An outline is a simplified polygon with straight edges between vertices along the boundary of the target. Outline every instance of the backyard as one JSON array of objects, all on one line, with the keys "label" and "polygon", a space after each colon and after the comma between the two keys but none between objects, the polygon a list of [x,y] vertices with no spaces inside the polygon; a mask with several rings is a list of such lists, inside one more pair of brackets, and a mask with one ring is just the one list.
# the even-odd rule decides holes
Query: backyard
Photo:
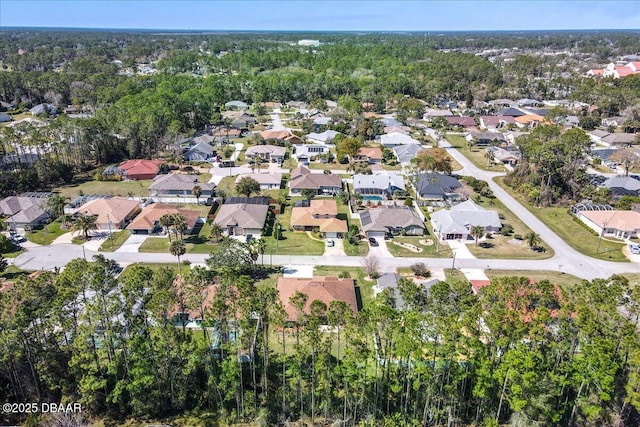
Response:
[{"label": "backyard", "polygon": [[569,213],[568,207],[557,207],[535,208],[509,187],[505,185],[502,177],[498,177],[493,180],[506,190],[533,214],[550,228],[569,245],[576,250],[585,255],[608,261],[627,262],[628,260],[621,251],[625,243],[608,240],[603,238],[599,243],[600,238],[580,223],[574,219],[573,215]]},{"label": "backyard", "polygon": [[148,187],[152,184],[153,180],[123,181],[92,181],[94,180],[82,181],[78,180],[71,184],[56,188],[54,191],[58,192],[64,197],[72,200],[81,195],[102,194],[106,195],[127,197],[132,196],[145,197],[149,196]]},{"label": "backyard", "polygon": [[571,286],[581,282],[581,278],[568,274],[563,273],[556,271],[508,270],[488,269],[484,271],[488,278],[491,280],[501,277],[510,276],[523,277],[527,277],[535,282],[539,282],[543,280],[548,280],[552,283],[562,287]]}]

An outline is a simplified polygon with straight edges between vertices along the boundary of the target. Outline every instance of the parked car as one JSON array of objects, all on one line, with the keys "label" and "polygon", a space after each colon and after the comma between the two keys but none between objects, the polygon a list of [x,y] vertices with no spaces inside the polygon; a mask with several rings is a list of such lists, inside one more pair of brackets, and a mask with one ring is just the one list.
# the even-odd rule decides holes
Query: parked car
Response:
[{"label": "parked car", "polygon": [[370,246],[375,247],[379,246],[379,243],[373,237],[369,237],[368,239]]},{"label": "parked car", "polygon": [[640,254],[640,245],[638,244],[629,244],[629,248],[631,253],[634,254]]},{"label": "parked car", "polygon": [[325,241],[327,242],[326,243],[328,247],[332,247],[336,245],[335,244],[334,240],[330,239],[329,239]]}]

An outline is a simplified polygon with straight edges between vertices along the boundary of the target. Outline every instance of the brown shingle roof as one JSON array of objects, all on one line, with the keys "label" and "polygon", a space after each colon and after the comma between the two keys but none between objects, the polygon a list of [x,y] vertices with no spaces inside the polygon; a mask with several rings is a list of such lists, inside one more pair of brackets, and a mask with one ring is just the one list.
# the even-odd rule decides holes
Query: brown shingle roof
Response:
[{"label": "brown shingle roof", "polygon": [[86,203],[79,208],[77,212],[88,215],[97,215],[97,224],[105,224],[112,222],[115,226],[121,224],[130,214],[139,209],[139,202],[136,200],[131,200],[120,197],[116,197],[106,199],[102,198],[93,200]]},{"label": "brown shingle roof", "polygon": [[335,187],[339,188],[342,186],[340,177],[338,175],[330,174],[311,173],[309,169],[304,167],[299,167],[291,171],[291,178],[290,187],[293,189],[317,189],[321,187]]},{"label": "brown shingle roof", "polygon": [[192,229],[196,223],[200,215],[198,211],[187,210],[178,208],[174,205],[163,203],[156,203],[146,207],[142,211],[127,227],[127,229],[135,229],[140,230],[144,229],[149,230],[154,228],[156,222],[165,214],[182,214],[186,219],[188,229]]},{"label": "brown shingle roof", "polygon": [[[338,213],[337,204],[335,200],[325,200],[315,199],[310,201],[310,207],[293,207],[291,217],[291,226],[310,227],[320,227],[331,228],[324,231],[333,231],[342,232],[342,226],[338,226],[335,222],[326,222],[330,219],[335,219]],[[336,220],[344,224],[344,232],[347,232],[346,222],[341,220]],[[332,228],[340,228],[335,230]]]},{"label": "brown shingle roof", "polygon": [[307,302],[304,308],[304,312],[310,314],[310,305],[315,299],[323,302],[328,306],[333,301],[337,300],[346,302],[352,309],[355,315],[357,312],[357,304],[353,279],[318,276],[311,278],[299,278],[283,277],[278,280],[277,286],[279,297],[288,316],[288,320],[293,321],[297,320],[297,310],[288,300],[298,291],[308,296]]}]

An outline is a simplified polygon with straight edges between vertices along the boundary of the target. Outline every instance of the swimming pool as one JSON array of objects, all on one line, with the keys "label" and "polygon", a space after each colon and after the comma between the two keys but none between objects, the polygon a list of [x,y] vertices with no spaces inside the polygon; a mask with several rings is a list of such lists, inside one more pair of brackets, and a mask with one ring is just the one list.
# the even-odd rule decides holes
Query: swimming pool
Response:
[{"label": "swimming pool", "polygon": [[363,198],[364,201],[382,201],[383,199],[383,197],[378,195],[364,195]]}]

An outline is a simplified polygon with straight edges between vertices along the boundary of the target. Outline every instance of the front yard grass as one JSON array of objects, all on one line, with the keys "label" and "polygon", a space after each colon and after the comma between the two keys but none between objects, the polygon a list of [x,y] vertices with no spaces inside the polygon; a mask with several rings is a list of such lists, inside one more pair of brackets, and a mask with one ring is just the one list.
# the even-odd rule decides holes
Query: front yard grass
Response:
[{"label": "front yard grass", "polygon": [[[324,241],[319,241],[310,239],[305,232],[295,232],[290,230],[292,208],[293,204],[293,200],[286,205],[283,213],[275,217],[281,226],[282,236],[280,240],[274,239],[274,230],[270,236],[263,236],[266,243],[265,254],[286,255],[323,255],[325,247]],[[267,227],[275,230],[275,224],[274,227]]]},{"label": "front yard grass", "polygon": [[13,265],[9,265],[3,272],[0,272],[0,278],[5,280],[9,280],[13,281],[21,277],[27,276],[32,272],[23,270]]},{"label": "front yard grass", "polygon": [[105,252],[113,252],[120,248],[124,243],[132,234],[127,230],[120,230],[111,234],[110,234],[108,238],[103,242],[98,251]]},{"label": "front yard grass", "polygon": [[[366,256],[369,251],[369,246],[365,240],[359,240],[356,245],[352,244],[345,238],[343,241],[344,251],[347,256]],[[336,201],[338,209],[338,219],[346,220],[349,226],[356,225],[360,230],[361,226],[359,220],[350,218],[350,215],[348,206],[344,204],[336,197]]]},{"label": "front yard grass", "polygon": [[622,252],[624,244],[604,239],[600,242],[598,253],[596,253],[599,237],[593,234],[581,224],[574,220],[567,207],[557,207],[535,208],[509,187],[505,185],[502,177],[498,177],[493,180],[506,190],[534,215],[543,222],[570,246],[581,253],[588,256],[607,261],[629,262]]},{"label": "front yard grass", "polygon": [[30,241],[37,244],[42,245],[49,245],[54,240],[60,236],[70,231],[69,229],[61,229],[62,222],[59,218],[51,223],[45,226],[42,229],[29,231],[25,233],[25,237]]},{"label": "front yard grass", "polygon": [[532,230],[498,199],[483,197],[476,194],[474,200],[477,204],[486,209],[495,210],[501,215],[501,220],[503,224],[509,224],[513,227],[514,231],[511,236],[503,236],[499,234],[494,235],[492,239],[487,239],[483,241],[484,245],[475,246],[475,244],[468,244],[469,251],[476,257],[482,259],[491,258],[536,259],[546,259],[554,256],[554,251],[543,242],[539,243],[539,247],[544,249],[544,251],[535,251],[530,249],[524,240],[518,245],[508,243],[517,234],[524,237]]},{"label": "front yard grass", "polygon": [[507,170],[501,165],[492,163],[487,166],[487,159],[485,156],[486,152],[486,148],[482,147],[476,147],[470,148],[469,145],[462,135],[446,134],[445,139],[459,151],[477,167],[483,170],[498,172],[502,172]]},{"label": "front yard grass", "polygon": [[[433,232],[430,221],[426,221],[425,226],[427,227],[425,236],[394,236],[392,240],[385,242],[390,253],[395,257],[414,257],[437,258],[445,258],[451,256],[451,251],[449,247],[441,242],[439,244]],[[417,253],[407,248],[394,244],[394,241],[401,243],[410,244],[422,249],[422,252]],[[419,242],[421,241],[428,241],[430,240],[434,243],[430,245],[425,245]]]}]

